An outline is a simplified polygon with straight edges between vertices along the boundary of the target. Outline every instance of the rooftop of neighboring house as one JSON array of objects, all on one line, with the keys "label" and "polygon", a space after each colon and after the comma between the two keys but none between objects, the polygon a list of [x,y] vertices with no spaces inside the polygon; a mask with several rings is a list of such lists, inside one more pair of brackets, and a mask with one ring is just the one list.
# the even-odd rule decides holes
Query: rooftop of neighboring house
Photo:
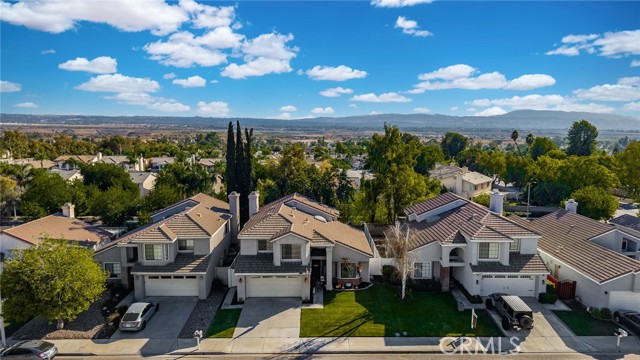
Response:
[{"label": "rooftop of neighboring house", "polygon": [[50,172],[53,173],[60,175],[64,180],[68,180],[78,175],[81,176],[81,174],[80,170],[65,170],[55,169],[51,169]]},{"label": "rooftop of neighboring house", "polygon": [[156,165],[171,164],[175,162],[175,158],[173,157],[152,157],[151,159],[150,157],[150,162],[152,165]]},{"label": "rooftop of neighboring house", "polygon": [[96,159],[96,155],[63,155],[58,157],[53,161],[57,162],[66,161],[73,159],[79,161],[83,163],[88,163]]},{"label": "rooftop of neighboring house", "polygon": [[563,262],[598,282],[602,283],[626,274],[640,272],[640,261],[634,260],[624,255],[594,243],[591,239],[616,230],[614,225],[602,223],[587,217],[565,210],[559,210],[553,213],[528,221],[513,215],[509,218],[542,234],[538,242],[538,249]]},{"label": "rooftop of neighboring house", "polygon": [[128,157],[126,156],[120,155],[116,155],[114,156],[103,156],[97,161],[99,162],[111,164],[115,164],[128,163],[129,161]]},{"label": "rooftop of neighboring house", "polygon": [[626,227],[637,231],[640,231],[640,219],[638,216],[628,215],[630,214],[625,214],[620,216],[609,221],[611,223]]},{"label": "rooftop of neighboring house", "polygon": [[[467,200],[452,193],[448,192],[434,198],[405,209],[405,213],[408,217],[412,215],[419,216],[432,211],[434,215],[422,221],[408,221],[409,226],[414,230],[414,235],[410,240],[410,248],[415,249],[437,241],[443,244],[452,243],[466,243],[465,238],[480,240],[515,239],[526,237],[538,238],[540,234],[534,230],[499,214],[493,212],[483,206]],[[444,210],[438,213],[439,208]]]},{"label": "rooftop of neighboring house", "polygon": [[[290,233],[294,234],[316,244],[340,244],[371,256],[372,250],[365,236],[364,232],[338,221],[339,211],[299,194],[295,193],[263,206],[247,222],[240,233],[238,238],[248,238],[272,240]],[[301,210],[306,207],[325,214],[316,216]]]},{"label": "rooftop of neighboring house", "polygon": [[140,184],[144,183],[147,179],[151,177],[156,178],[158,174],[151,172],[131,172],[130,171],[129,176],[132,182],[136,184]]},{"label": "rooftop of neighboring house", "polygon": [[450,165],[444,164],[436,163],[434,169],[429,171],[429,175],[432,177],[441,177],[443,178],[455,175],[462,172],[462,168],[455,166],[454,163],[448,164]]},{"label": "rooftop of neighboring house", "polygon": [[202,158],[197,162],[200,164],[204,166],[213,166],[217,163],[223,161],[225,161],[225,159],[221,158]]},{"label": "rooftop of neighboring house", "polygon": [[493,181],[493,178],[489,177],[485,175],[474,171],[470,171],[465,167],[461,168],[456,166],[452,163],[447,165],[445,164],[436,163],[435,168],[429,171],[429,175],[432,177],[436,177],[442,179],[450,177],[459,174],[463,174],[463,180],[471,183],[475,185]]},{"label": "rooftop of neighboring house", "polygon": [[33,245],[38,245],[46,236],[56,239],[63,239],[80,242],[84,246],[88,247],[109,239],[113,235],[107,231],[76,218],[64,216],[60,213],[27,222],[21,225],[6,229],[3,229],[3,232],[13,237]]},{"label": "rooftop of neighboring house", "polygon": [[169,210],[181,207],[190,207],[194,206],[198,204],[202,204],[206,207],[213,209],[219,212],[229,212],[229,205],[228,203],[203,193],[198,193],[188,198],[183,200],[164,208],[157,211],[150,215],[154,217],[160,214]]},{"label": "rooftop of neighboring house", "polygon": [[57,164],[50,160],[46,159],[40,160],[35,160],[34,158],[30,158],[14,159],[11,158],[7,159],[0,159],[0,161],[8,164],[17,165],[29,165],[33,168],[38,168],[49,169],[55,166]]},{"label": "rooftop of neighboring house", "polygon": [[463,180],[475,185],[481,184],[489,182],[493,182],[493,178],[487,176],[483,174],[476,172],[468,172],[463,174]]}]

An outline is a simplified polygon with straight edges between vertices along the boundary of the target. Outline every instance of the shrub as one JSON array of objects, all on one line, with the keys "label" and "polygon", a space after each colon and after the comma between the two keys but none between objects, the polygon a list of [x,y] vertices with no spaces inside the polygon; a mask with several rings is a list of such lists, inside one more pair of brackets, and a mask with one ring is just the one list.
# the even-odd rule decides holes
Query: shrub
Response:
[{"label": "shrub", "polygon": [[407,284],[413,291],[420,292],[441,292],[441,287],[440,283],[432,279],[409,279]]},{"label": "shrub", "polygon": [[390,265],[384,265],[382,269],[383,278],[386,283],[393,283],[395,279],[395,274],[396,270],[394,266]]},{"label": "shrub", "polygon": [[556,289],[554,285],[548,283],[546,286],[546,293],[549,294],[556,294]]},{"label": "shrub", "polygon": [[611,313],[610,309],[606,308],[601,308],[603,309],[597,308],[591,308],[590,311],[593,317],[600,319],[607,320],[611,319]]},{"label": "shrub", "polygon": [[539,302],[543,304],[553,304],[558,298],[558,296],[554,293],[540,293],[539,296]]}]

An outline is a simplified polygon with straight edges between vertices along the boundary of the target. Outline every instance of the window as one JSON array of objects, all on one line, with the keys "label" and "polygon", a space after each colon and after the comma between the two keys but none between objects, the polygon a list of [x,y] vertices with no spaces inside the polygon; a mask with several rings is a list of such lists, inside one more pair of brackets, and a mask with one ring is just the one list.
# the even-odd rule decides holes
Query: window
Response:
[{"label": "window", "polygon": [[258,251],[265,252],[272,252],[273,250],[273,243],[267,240],[258,240]]},{"label": "window", "polygon": [[498,259],[499,257],[499,243],[479,243],[479,259]]},{"label": "window", "polygon": [[284,260],[300,260],[301,258],[301,245],[291,244],[283,244],[281,248],[282,252],[281,257]]},{"label": "window", "polygon": [[414,262],[413,274],[413,278],[419,279],[423,279],[430,278],[431,276],[431,263],[429,262]]},{"label": "window", "polygon": [[162,260],[162,246],[159,244],[146,244],[144,250],[145,248],[145,260]]},{"label": "window", "polygon": [[193,251],[194,249],[194,240],[178,240],[178,250],[181,251]]},{"label": "window", "polygon": [[623,238],[622,243],[622,251],[627,251],[628,245],[629,240],[627,238]]},{"label": "window", "polygon": [[520,249],[520,244],[521,240],[519,239],[515,239],[514,242],[510,243],[509,250],[512,251],[519,251]]},{"label": "window", "polygon": [[108,272],[109,274],[109,278],[115,279],[120,278],[121,273],[121,269],[119,261],[115,263],[104,263],[104,270]]},{"label": "window", "polygon": [[359,274],[358,268],[356,263],[348,262],[342,262],[341,264],[340,277],[344,279],[351,279],[356,278]]}]

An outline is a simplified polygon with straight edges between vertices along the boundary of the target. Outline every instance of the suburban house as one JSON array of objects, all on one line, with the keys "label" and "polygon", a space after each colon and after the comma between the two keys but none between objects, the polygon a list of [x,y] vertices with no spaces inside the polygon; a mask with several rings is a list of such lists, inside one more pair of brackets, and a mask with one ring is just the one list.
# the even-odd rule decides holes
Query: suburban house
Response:
[{"label": "suburban house", "polygon": [[537,244],[541,234],[502,215],[503,199],[504,195],[496,191],[491,194],[491,205],[489,209],[452,193],[446,193],[405,209],[406,218],[402,230],[409,229],[409,256],[413,265],[412,279],[434,279],[439,281],[444,292],[449,290],[453,278],[472,295],[486,296],[498,292],[522,296],[537,296],[546,291],[546,277],[549,271],[537,251]]},{"label": "suburban house", "polygon": [[98,155],[64,155],[56,158],[54,161],[56,164],[57,169],[62,170],[79,170],[79,164],[87,164],[94,163],[98,161]]},{"label": "suburban house", "polygon": [[202,166],[208,171],[213,171],[214,168],[217,163],[227,161],[223,158],[202,158],[198,160],[198,163]]},{"label": "suburban house", "polygon": [[150,171],[154,172],[158,172],[164,168],[167,165],[175,163],[175,158],[173,157],[154,157],[150,159],[149,158],[150,170]]},{"label": "suburban house", "polygon": [[10,157],[8,158],[4,158],[0,159],[0,163],[1,162],[12,165],[28,165],[34,168],[50,169],[56,166],[56,163],[52,161],[47,159],[37,160],[33,158],[14,159]]},{"label": "suburban house", "polygon": [[534,230],[542,235],[539,241],[540,256],[551,270],[553,277],[561,281],[576,281],[576,298],[585,305],[599,308],[640,310],[640,262],[626,254],[629,249],[640,244],[640,236],[617,226],[600,222],[584,216],[577,214],[577,202],[570,200],[565,203],[565,209],[529,221],[513,216],[509,216],[515,221]]},{"label": "suburban house", "polygon": [[[259,208],[259,194],[253,191],[249,196],[249,206],[251,217],[243,227],[238,236],[241,250],[233,265],[238,300],[243,302],[246,298],[259,297],[299,297],[307,301],[311,295],[312,284],[325,283],[328,290],[336,287],[354,287],[369,280],[369,261],[372,256],[372,248],[365,235],[362,231],[338,221],[339,212],[335,209],[319,203],[297,193],[289,195]],[[234,192],[229,195],[232,214],[237,208],[238,194]]]},{"label": "suburban house", "polygon": [[482,194],[490,194],[492,185],[494,179],[477,172],[469,171],[467,167],[457,167],[452,163],[448,165],[436,163],[435,168],[429,171],[429,176],[434,179],[439,180],[449,191],[466,199],[471,199]]},{"label": "suburban house", "polygon": [[[615,226],[619,230],[630,234],[637,238],[640,238],[640,218],[636,216],[625,214],[611,220],[608,222]],[[620,249],[620,253],[640,261],[640,242],[634,240],[628,237],[623,237]]]},{"label": "suburban house", "polygon": [[63,178],[65,180],[69,182],[73,182],[75,180],[83,180],[83,177],[80,171],[81,170],[76,169],[70,170],[63,170],[55,168],[48,171],[53,174],[57,174]]},{"label": "suburban house", "polygon": [[94,257],[110,274],[110,281],[118,282],[129,288],[133,286],[136,300],[149,296],[197,296],[201,299],[206,299],[211,290],[216,266],[220,266],[227,253],[231,238],[231,224],[234,219],[229,212],[229,204],[201,193],[152,214],[153,222],[130,233],[96,251]]},{"label": "suburban house", "polygon": [[374,175],[371,172],[363,170],[358,170],[350,169],[346,171],[346,177],[349,182],[354,189],[359,189],[361,185],[361,180],[370,180],[374,179]]},{"label": "suburban house", "polygon": [[152,172],[130,172],[129,176],[132,182],[137,185],[139,189],[140,195],[142,197],[146,196],[154,187],[157,176],[157,174]]},{"label": "suburban house", "polygon": [[54,214],[13,227],[3,229],[0,233],[0,252],[10,258],[12,249],[19,249],[26,248],[37,245],[47,236],[54,239],[65,239],[90,248],[96,248],[99,244],[107,242],[111,239],[112,233],[83,221],[79,219],[75,218],[74,205],[67,203],[62,206],[62,213]]}]

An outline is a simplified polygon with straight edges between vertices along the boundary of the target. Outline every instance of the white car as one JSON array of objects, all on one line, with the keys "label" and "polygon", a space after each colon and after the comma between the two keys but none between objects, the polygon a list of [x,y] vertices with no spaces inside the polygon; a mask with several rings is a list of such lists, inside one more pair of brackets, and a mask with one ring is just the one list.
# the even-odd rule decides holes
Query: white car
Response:
[{"label": "white car", "polygon": [[120,322],[119,329],[122,331],[136,331],[143,330],[152,316],[159,310],[159,304],[154,301],[149,301],[147,302],[138,302],[131,305],[123,316]]}]

